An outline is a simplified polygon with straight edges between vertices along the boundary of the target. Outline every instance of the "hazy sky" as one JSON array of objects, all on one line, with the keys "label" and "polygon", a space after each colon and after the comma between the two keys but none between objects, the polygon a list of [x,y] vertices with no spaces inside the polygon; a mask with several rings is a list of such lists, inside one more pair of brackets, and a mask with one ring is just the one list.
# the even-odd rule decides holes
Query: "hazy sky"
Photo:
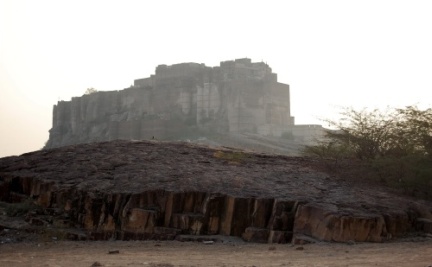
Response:
[{"label": "hazy sky", "polygon": [[119,90],[130,86],[134,79],[146,77],[154,73],[156,65],[189,62],[204,63],[208,66],[216,66],[222,61],[246,57],[256,61],[266,61],[278,76],[279,81],[291,85],[291,112],[298,124],[321,124],[319,118],[334,118],[341,106],[364,107],[401,107],[417,103],[421,107],[430,107],[432,96],[432,1],[362,0],[318,1],[234,1],[187,1],[90,1],[0,0],[0,157],[19,154],[40,149],[48,138],[48,131],[52,125],[52,107],[59,100],[69,100],[74,96],[81,96],[89,86],[101,90]]}]

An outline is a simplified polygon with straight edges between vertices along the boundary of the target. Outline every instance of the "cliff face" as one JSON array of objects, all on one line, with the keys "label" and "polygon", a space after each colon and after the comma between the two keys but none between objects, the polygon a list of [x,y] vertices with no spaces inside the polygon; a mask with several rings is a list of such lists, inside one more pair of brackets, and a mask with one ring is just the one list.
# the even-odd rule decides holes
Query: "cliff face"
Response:
[{"label": "cliff face", "polygon": [[148,78],[135,80],[134,86],[120,91],[98,92],[74,98],[70,101],[59,101],[53,110],[53,125],[46,148],[50,148],[73,144],[120,139],[146,139],[173,140],[196,137],[204,134],[249,133],[263,135],[279,136],[295,123],[290,115],[289,96],[289,85],[278,83],[276,76],[265,63],[253,63],[248,59],[237,59],[239,60],[222,62],[219,67],[207,67],[203,64],[185,63],[169,66],[161,65],[156,68],[156,73]]},{"label": "cliff face", "polygon": [[[178,239],[189,238],[208,239],[215,235],[242,237],[245,241],[279,243],[302,242],[311,238],[325,241],[348,242],[380,242],[416,232],[432,233],[432,203],[402,196],[379,186],[359,182],[351,183],[339,177],[318,171],[315,160],[300,158],[240,152],[236,150],[222,149],[211,149],[193,144],[150,141],[113,141],[71,146],[28,153],[21,156],[0,159],[0,202],[26,203],[29,199],[43,208],[39,211],[30,211],[25,217],[24,228],[35,232],[34,226],[41,226],[41,231],[54,231],[65,238],[98,240],[113,239],[127,240],[134,239]],[[0,229],[5,228],[0,216]],[[0,203],[0,214],[5,203]]]}]

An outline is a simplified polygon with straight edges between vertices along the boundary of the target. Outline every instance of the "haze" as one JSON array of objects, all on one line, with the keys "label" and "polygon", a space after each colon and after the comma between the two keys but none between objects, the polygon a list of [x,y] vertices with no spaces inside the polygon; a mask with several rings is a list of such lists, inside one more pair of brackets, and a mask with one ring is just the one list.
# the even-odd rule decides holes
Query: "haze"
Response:
[{"label": "haze", "polygon": [[291,85],[291,112],[298,124],[322,124],[320,118],[337,118],[339,107],[372,108],[401,107],[414,104],[429,108],[432,95],[432,40],[430,36],[432,24],[432,4],[428,1],[216,1],[36,1],[0,0],[0,157],[19,154],[40,149],[48,139],[48,132],[52,124],[52,108],[57,101],[83,95],[87,88],[92,87],[100,91],[122,89],[130,86],[134,79],[146,77],[154,73],[156,65],[194,62],[216,67],[222,61],[246,57],[259,61],[267,62],[278,76],[278,81]]}]

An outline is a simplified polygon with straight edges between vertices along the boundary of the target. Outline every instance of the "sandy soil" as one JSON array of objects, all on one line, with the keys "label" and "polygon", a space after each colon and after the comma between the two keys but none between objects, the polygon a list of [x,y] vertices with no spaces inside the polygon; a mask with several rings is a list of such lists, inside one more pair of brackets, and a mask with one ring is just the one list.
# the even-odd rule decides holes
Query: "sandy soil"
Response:
[{"label": "sandy soil", "polygon": [[155,241],[75,242],[21,243],[0,245],[0,266],[136,266],[164,267],[181,266],[303,266],[432,266],[432,239],[421,242],[398,242],[381,244],[365,243],[349,245],[345,244],[311,244],[302,246],[236,243],[225,244],[221,243],[208,244],[172,241],[159,242]]}]

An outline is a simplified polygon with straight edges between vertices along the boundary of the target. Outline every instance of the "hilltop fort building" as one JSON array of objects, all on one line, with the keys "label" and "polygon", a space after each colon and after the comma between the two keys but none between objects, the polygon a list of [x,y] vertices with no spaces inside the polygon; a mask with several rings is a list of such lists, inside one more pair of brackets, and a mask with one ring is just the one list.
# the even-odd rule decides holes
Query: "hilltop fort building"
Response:
[{"label": "hilltop fort building", "polygon": [[101,91],[77,97],[73,97],[71,101],[59,101],[53,111],[53,125],[46,148],[89,142],[122,139],[137,139],[180,140],[186,138],[192,139],[200,136],[221,135],[254,134],[260,136],[281,136],[285,133],[301,136],[310,136],[322,128],[317,126],[295,127],[290,111],[290,90],[289,85],[278,82],[277,76],[267,64],[262,62],[252,62],[247,58],[221,62],[218,67],[210,67],[196,63],[182,63],[169,66],[165,65],[158,65],[154,74],[147,78],[134,80],[134,86],[118,91]]}]

